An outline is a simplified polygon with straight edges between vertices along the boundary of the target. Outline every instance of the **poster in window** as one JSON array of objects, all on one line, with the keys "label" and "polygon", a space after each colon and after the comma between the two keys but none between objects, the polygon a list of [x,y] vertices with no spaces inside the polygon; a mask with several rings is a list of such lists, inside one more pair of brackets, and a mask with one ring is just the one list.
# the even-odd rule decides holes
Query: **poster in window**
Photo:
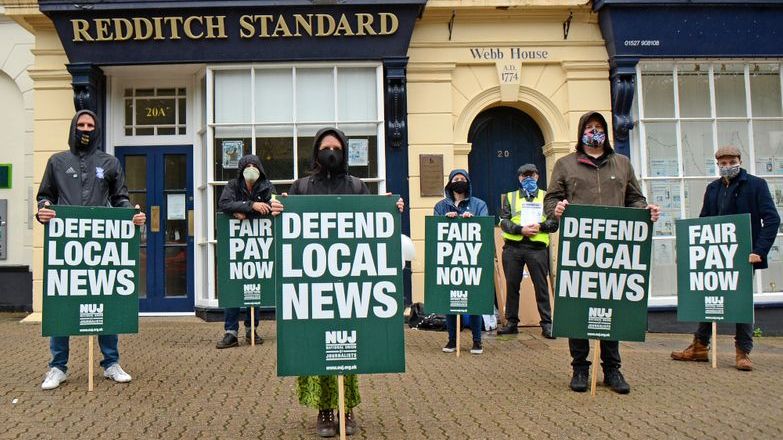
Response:
[{"label": "poster in window", "polygon": [[348,166],[368,166],[369,162],[368,157],[369,143],[369,139],[352,139],[354,138],[348,140]]},{"label": "poster in window", "polygon": [[671,176],[679,176],[679,170],[678,163],[676,159],[654,159],[650,161],[650,177]]},{"label": "poster in window", "polygon": [[243,151],[243,140],[222,140],[222,165],[224,169],[237,169],[239,161]]}]

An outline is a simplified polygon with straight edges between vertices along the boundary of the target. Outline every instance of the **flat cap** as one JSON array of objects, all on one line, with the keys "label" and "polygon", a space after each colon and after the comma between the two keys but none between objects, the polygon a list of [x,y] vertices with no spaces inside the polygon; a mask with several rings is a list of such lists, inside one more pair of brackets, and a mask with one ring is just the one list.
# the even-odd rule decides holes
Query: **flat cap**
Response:
[{"label": "flat cap", "polygon": [[537,167],[533,164],[529,163],[523,165],[519,167],[518,172],[518,176],[523,175],[527,173],[535,172],[537,174],[539,173]]},{"label": "flat cap", "polygon": [[718,149],[715,154],[715,159],[719,159],[722,157],[734,157],[741,158],[741,154],[740,150],[736,147],[731,145],[726,145],[728,146],[723,146]]}]

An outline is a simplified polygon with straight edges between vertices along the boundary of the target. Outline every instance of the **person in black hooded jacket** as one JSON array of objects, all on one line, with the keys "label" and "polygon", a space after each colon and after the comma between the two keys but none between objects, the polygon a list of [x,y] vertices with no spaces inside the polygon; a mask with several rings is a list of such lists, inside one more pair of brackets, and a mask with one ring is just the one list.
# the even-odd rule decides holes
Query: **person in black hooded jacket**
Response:
[{"label": "person in black hooded jacket", "polygon": [[[123,171],[118,159],[102,151],[101,146],[102,139],[97,117],[94,113],[88,110],[81,110],[76,113],[71,122],[68,139],[69,150],[54,154],[48,160],[37,195],[38,209],[35,219],[44,224],[56,216],[56,211],[48,207],[52,205],[105,206],[131,208]],[[69,337],[51,337],[50,342],[50,349],[52,356],[48,371],[41,387],[46,390],[56,388],[67,379],[66,373],[69,354]],[[104,358],[100,365],[105,369],[104,376],[118,382],[130,382],[132,377],[119,366],[118,335],[98,335],[99,346]],[[137,212],[133,218],[133,223],[138,226],[145,225],[146,219],[144,212]],[[139,211],[139,204],[134,207]]]},{"label": "person in black hooded jacket", "polygon": [[[312,164],[310,175],[296,180],[292,185],[288,194],[283,192],[283,196],[294,195],[354,195],[371,194],[363,180],[348,174],[345,155],[348,144],[345,134],[339,129],[328,127],[320,130],[315,135]],[[302,376],[297,378],[296,390],[300,404],[320,410],[316,422],[316,433],[322,437],[334,437],[339,430],[333,409],[337,408],[338,392],[336,376]],[[352,435],[358,429],[352,409],[361,402],[357,375],[345,375],[346,435]],[[404,203],[401,197],[397,202],[397,208],[403,212]],[[278,202],[272,207],[276,211],[283,211],[283,206]]]},{"label": "person in black hooded jacket", "polygon": [[[218,202],[218,207],[222,212],[235,218],[241,220],[269,215],[272,211],[271,203],[272,197],[275,193],[275,187],[267,178],[260,159],[255,155],[244,155],[239,161],[237,178],[228,182],[222,192]],[[240,308],[225,308],[225,335],[215,346],[220,349],[238,346],[238,320]],[[246,342],[251,343],[250,317],[248,312],[244,321],[246,330],[245,336]],[[256,332],[253,336],[256,344],[260,344],[264,341]],[[259,323],[260,315],[256,313],[254,321],[256,330]]]}]

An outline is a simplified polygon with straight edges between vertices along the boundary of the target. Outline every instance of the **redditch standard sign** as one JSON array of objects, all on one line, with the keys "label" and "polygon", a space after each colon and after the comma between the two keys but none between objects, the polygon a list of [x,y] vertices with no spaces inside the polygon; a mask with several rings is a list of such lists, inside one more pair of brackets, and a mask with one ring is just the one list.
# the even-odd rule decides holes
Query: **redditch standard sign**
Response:
[{"label": "redditch standard sign", "polygon": [[291,196],[282,200],[286,210],[276,219],[275,236],[278,257],[276,314],[278,339],[278,375],[330,375],[403,372],[405,367],[404,358],[400,217],[395,204],[397,196]]}]

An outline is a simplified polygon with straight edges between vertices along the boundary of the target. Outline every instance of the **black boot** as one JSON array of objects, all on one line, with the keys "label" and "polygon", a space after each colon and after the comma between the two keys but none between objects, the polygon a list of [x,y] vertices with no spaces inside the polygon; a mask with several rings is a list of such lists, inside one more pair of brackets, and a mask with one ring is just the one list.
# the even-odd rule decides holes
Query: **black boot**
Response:
[{"label": "black boot", "polygon": [[578,369],[574,369],[572,379],[570,383],[570,387],[573,391],[578,392],[583,392],[587,391],[589,374],[588,370]]},{"label": "black boot", "polygon": [[321,437],[334,437],[337,433],[337,427],[335,421],[334,414],[332,409],[328,409],[324,410],[319,410],[316,426],[316,430],[317,434]]},{"label": "black boot", "polygon": [[613,368],[604,371],[604,384],[609,387],[615,392],[621,394],[628,394],[630,391],[630,386],[625,380],[621,372],[617,368]]},{"label": "black boot", "polygon": [[238,343],[237,337],[230,333],[226,333],[222,339],[216,344],[216,348],[221,349],[233,347],[237,347]]},{"label": "black boot", "polygon": [[509,322],[508,324],[504,326],[497,329],[497,334],[499,335],[512,334],[518,334],[518,332],[517,323],[513,323]]},{"label": "black boot", "polygon": [[[257,327],[256,325],[256,330],[254,333],[255,341],[255,345],[259,345],[263,343],[263,339],[258,335],[257,331]],[[245,337],[247,344],[251,344],[251,332],[249,326],[246,330]]]}]

